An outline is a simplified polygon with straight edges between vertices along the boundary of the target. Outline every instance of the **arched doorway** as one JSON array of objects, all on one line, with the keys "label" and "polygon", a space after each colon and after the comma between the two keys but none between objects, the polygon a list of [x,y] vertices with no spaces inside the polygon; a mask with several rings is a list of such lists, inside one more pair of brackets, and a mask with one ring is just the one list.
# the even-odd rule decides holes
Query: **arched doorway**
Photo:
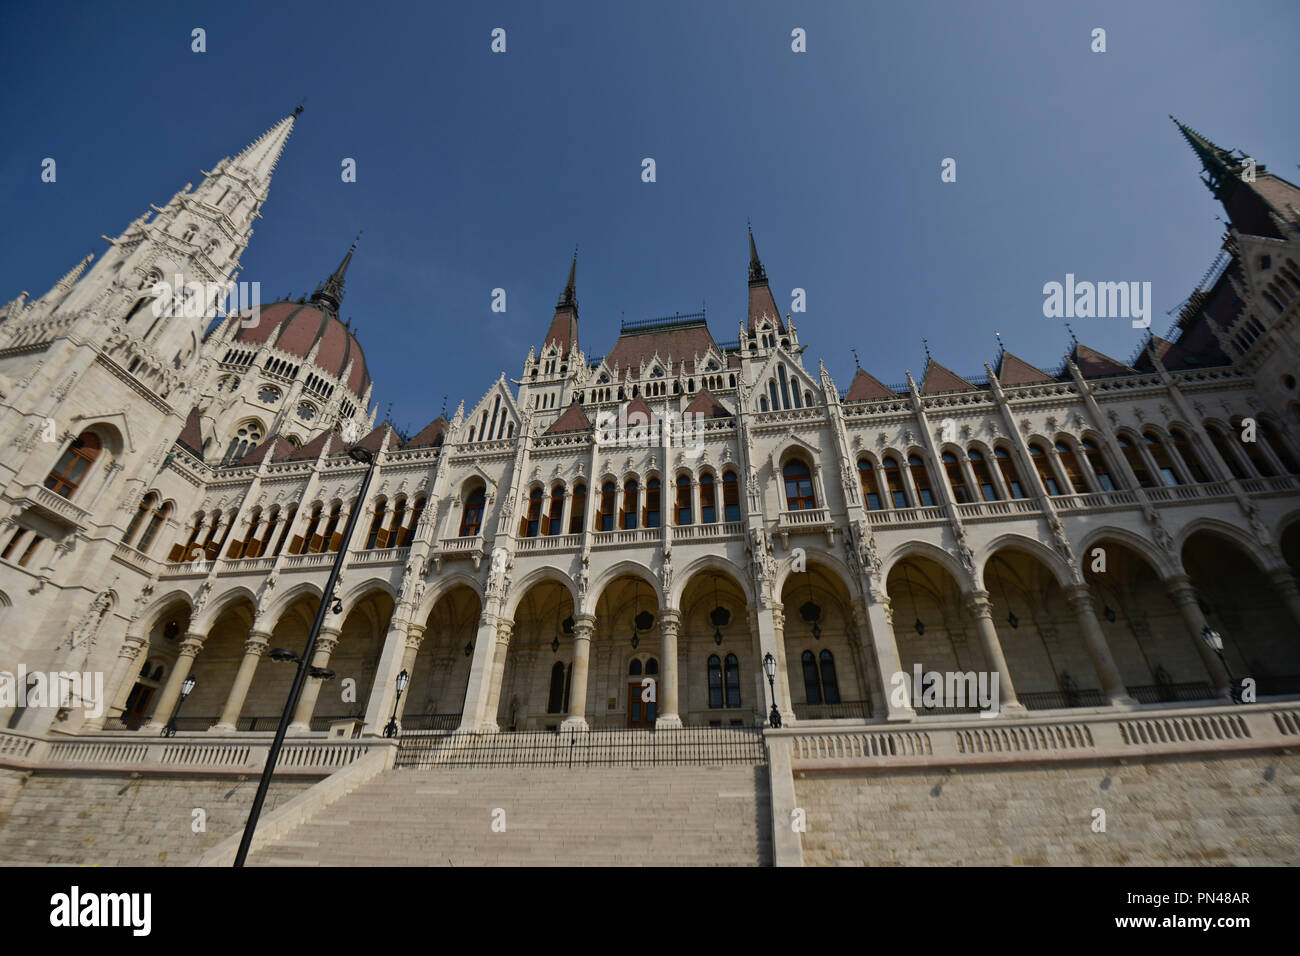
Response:
[{"label": "arched doorway", "polygon": [[474,589],[460,583],[440,596],[427,615],[423,637],[410,669],[410,684],[402,703],[399,717],[403,731],[428,730],[453,730],[460,724],[473,656],[474,644],[481,614],[481,602]]},{"label": "arched doorway", "polygon": [[809,559],[805,571],[792,573],[786,578],[781,593],[784,621],[783,633],[787,672],[794,713],[799,720],[847,718],[865,719],[871,716],[872,662],[866,659],[853,622],[851,597],[847,587],[835,571]]},{"label": "arched doorway", "polygon": [[678,702],[684,726],[752,726],[765,709],[766,686],[763,679],[757,634],[750,624],[751,612],[742,586],[733,575],[720,568],[705,567],[690,575],[681,594],[677,643],[678,675]]}]

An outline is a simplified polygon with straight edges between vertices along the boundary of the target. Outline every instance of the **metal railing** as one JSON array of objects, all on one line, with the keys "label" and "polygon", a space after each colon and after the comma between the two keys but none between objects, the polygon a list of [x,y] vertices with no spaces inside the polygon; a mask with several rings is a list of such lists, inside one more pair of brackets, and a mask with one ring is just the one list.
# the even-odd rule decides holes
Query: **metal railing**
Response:
[{"label": "metal railing", "polygon": [[437,766],[507,767],[543,766],[558,767],[584,766],[766,764],[767,758],[761,728],[685,728],[677,730],[639,730],[530,732],[489,734],[405,735],[401,738],[395,766],[407,768],[425,768]]},{"label": "metal railing", "polygon": [[871,702],[867,701],[844,701],[831,704],[826,703],[820,704],[798,703],[792,704],[796,718],[800,720],[835,719],[869,719],[873,714]]},{"label": "metal railing", "polygon": [[1039,710],[1097,706],[1106,706],[1109,702],[1099,689],[1083,689],[1072,691],[1057,691],[1018,693],[1017,697],[1020,703],[1028,710]]},{"label": "metal railing", "polygon": [[1217,695],[1209,684],[1202,682],[1188,682],[1131,686],[1127,688],[1128,694],[1140,703],[1147,704],[1177,701],[1213,700]]},{"label": "metal railing", "polygon": [[415,731],[451,731],[457,729],[461,722],[463,716],[459,713],[415,714],[402,716],[398,721],[400,729],[403,733]]}]

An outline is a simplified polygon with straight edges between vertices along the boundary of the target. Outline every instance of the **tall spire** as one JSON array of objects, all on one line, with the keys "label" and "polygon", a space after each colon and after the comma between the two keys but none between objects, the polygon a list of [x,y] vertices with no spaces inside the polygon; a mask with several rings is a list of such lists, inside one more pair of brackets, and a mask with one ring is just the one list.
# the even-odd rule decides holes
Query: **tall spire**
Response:
[{"label": "tall spire", "polygon": [[231,161],[231,166],[241,168],[255,175],[264,188],[267,184],[293,128],[296,117],[301,114],[303,107],[299,106],[292,113],[281,120],[250,144]]},{"label": "tall spire", "polygon": [[360,237],[359,233],[342,261],[332,275],[313,292],[310,301],[314,304],[322,306],[324,310],[337,316],[343,299],[345,276]]},{"label": "tall spire", "polygon": [[769,286],[767,274],[758,256],[752,229],[747,220],[750,258],[749,267],[749,279],[748,328],[750,332],[754,331],[759,320],[765,315],[773,322],[779,330],[784,331],[784,325]]},{"label": "tall spire", "polygon": [[[1225,185],[1235,180],[1242,168],[1241,157],[1235,157],[1232,152],[1221,148],[1190,127],[1182,123],[1170,113],[1170,118],[1201,161],[1206,175],[1204,181],[1217,198],[1221,198]],[[1256,171],[1263,170],[1261,165]]]},{"label": "tall spire", "polygon": [[574,309],[575,313],[577,309],[576,296],[576,280],[577,248],[576,244],[573,257],[565,288],[557,302],[557,309],[566,307]]},{"label": "tall spire", "polygon": [[574,253],[565,287],[557,302],[556,311],[543,343],[543,349],[554,342],[559,347],[561,354],[567,356],[578,343],[578,337],[576,287],[577,246]]},{"label": "tall spire", "polygon": [[764,268],[759,258],[751,226],[747,219],[750,258],[749,265],[749,280],[751,284],[758,282],[767,282],[767,277]]}]

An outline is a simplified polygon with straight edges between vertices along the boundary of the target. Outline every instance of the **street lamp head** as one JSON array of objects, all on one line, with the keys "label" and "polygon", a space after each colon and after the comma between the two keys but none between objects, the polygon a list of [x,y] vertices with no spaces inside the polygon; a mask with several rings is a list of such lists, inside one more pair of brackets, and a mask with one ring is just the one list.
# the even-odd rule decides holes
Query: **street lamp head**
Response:
[{"label": "street lamp head", "polygon": [[369,464],[373,461],[373,456],[369,450],[359,446],[354,446],[348,450],[348,455],[351,459],[360,463]]},{"label": "street lamp head", "polygon": [[182,684],[181,693],[182,699],[188,697],[196,684],[196,679],[192,676],[187,676]]},{"label": "street lamp head", "polygon": [[408,672],[404,669],[403,669],[396,678],[396,685],[399,693],[403,692],[408,684],[409,678]]},{"label": "street lamp head", "polygon": [[275,648],[270,650],[268,655],[271,660],[278,662],[296,662],[300,659],[294,651],[282,648]]},{"label": "street lamp head", "polygon": [[1217,653],[1221,652],[1223,648],[1223,641],[1221,635],[1215,630],[1207,624],[1203,627],[1202,636],[1209,646]]},{"label": "street lamp head", "polygon": [[763,668],[770,682],[774,678],[777,667],[777,662],[772,654],[769,652],[765,654],[762,662]]},{"label": "street lamp head", "polygon": [[468,657],[472,656],[473,650],[473,644],[472,640],[468,641],[464,648],[465,655]]},{"label": "street lamp head", "polygon": [[314,666],[309,668],[308,673],[310,677],[325,681],[331,680],[335,678],[336,674],[332,669]]}]

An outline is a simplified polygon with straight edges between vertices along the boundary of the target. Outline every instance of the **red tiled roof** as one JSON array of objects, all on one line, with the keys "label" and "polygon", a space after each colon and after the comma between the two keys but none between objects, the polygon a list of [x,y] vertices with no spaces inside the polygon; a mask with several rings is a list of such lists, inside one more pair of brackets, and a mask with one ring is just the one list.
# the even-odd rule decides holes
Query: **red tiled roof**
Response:
[{"label": "red tiled roof", "polygon": [[293,449],[291,445],[286,450],[278,451],[274,461],[312,459],[320,455],[322,449],[328,442],[332,450],[342,446],[337,436],[331,431],[324,431],[299,449]]},{"label": "red tiled roof", "polygon": [[543,343],[543,348],[553,341],[559,344],[562,355],[568,355],[572,347],[578,343],[578,330],[576,313],[568,307],[562,307],[557,309],[549,329]]},{"label": "red tiled roof", "polygon": [[199,409],[196,405],[189,414],[181,432],[177,437],[176,442],[191,451],[202,460],[203,456],[203,445],[201,433],[201,426]]},{"label": "red tiled roof", "polygon": [[634,413],[638,413],[643,416],[645,423],[653,422],[654,418],[653,412],[642,396],[638,396],[629,403],[624,411],[623,418],[627,421],[632,421]]},{"label": "red tiled roof", "polygon": [[433,447],[441,445],[445,439],[448,423],[444,416],[440,416],[405,443],[403,447],[407,448],[426,447]]},{"label": "red tiled roof", "polygon": [[872,376],[860,368],[856,372],[844,400],[853,402],[897,397],[896,393],[891,390]]},{"label": "red tiled roof", "polygon": [[708,418],[729,417],[734,414],[718,401],[708,390],[704,388],[688,405],[685,410],[685,414],[701,414]]},{"label": "red tiled roof", "polygon": [[1049,382],[1054,380],[1048,374],[1024,361],[1009,352],[1003,352],[998,369],[998,381],[1005,386]]},{"label": "red tiled roof", "polygon": [[544,434],[555,434],[574,431],[585,431],[591,427],[591,423],[583,411],[581,405],[575,400],[553,424],[547,428]]},{"label": "red tiled roof", "polygon": [[759,282],[751,282],[749,289],[748,315],[749,317],[748,328],[751,332],[755,329],[758,319],[765,313],[774,321],[781,332],[785,330],[781,314],[777,308],[768,282],[766,280]]},{"label": "red tiled roof", "polygon": [[626,332],[621,334],[604,361],[611,370],[618,366],[620,380],[626,370],[630,370],[632,379],[639,378],[641,365],[651,360],[657,354],[666,363],[670,361],[676,364],[703,354],[711,347],[720,352],[706,325],[702,323],[695,325],[644,332]]},{"label": "red tiled roof", "polygon": [[919,391],[923,394],[933,394],[939,392],[962,390],[974,390],[975,386],[961,378],[940,364],[930,359],[927,363],[926,371]]},{"label": "red tiled roof", "polygon": [[313,364],[332,376],[340,377],[350,361],[353,365],[345,385],[358,397],[362,397],[370,381],[362,349],[354,334],[336,317],[313,305],[290,302],[277,302],[261,308],[257,325],[238,328],[233,341],[253,345],[267,344],[305,359],[317,341],[321,343]]},{"label": "red tiled roof", "polygon": [[283,437],[276,435],[261,443],[236,462],[233,462],[234,466],[246,466],[256,464],[271,453],[271,460],[275,461],[284,454],[286,450],[293,451],[293,446]]},{"label": "red tiled roof", "polygon": [[1132,374],[1136,370],[1082,344],[1077,344],[1073,354],[1073,359],[1085,378],[1102,377]]}]

